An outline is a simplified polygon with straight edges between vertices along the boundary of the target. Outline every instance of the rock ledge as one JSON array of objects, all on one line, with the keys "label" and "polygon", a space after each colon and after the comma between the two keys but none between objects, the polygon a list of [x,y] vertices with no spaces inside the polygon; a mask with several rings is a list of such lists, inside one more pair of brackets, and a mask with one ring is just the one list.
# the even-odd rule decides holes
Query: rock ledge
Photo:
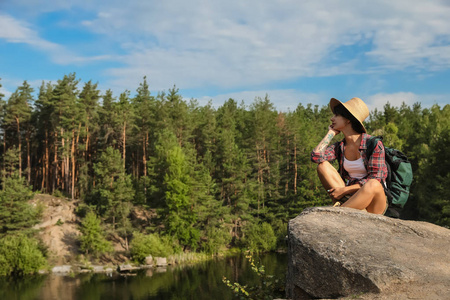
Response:
[{"label": "rock ledge", "polygon": [[407,298],[422,299],[450,299],[450,230],[429,223],[394,219],[346,208],[319,207],[307,209],[301,214],[289,222],[287,293],[291,299],[302,299],[305,293],[316,298],[335,298],[356,295],[361,299],[403,299]]}]

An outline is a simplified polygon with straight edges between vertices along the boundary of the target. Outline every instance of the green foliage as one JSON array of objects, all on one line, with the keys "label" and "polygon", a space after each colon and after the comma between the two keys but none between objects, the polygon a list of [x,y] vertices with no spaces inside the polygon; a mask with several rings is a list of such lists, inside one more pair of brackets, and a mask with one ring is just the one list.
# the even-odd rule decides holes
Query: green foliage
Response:
[{"label": "green foliage", "polygon": [[167,223],[168,233],[178,240],[181,245],[190,247],[196,250],[197,244],[200,238],[200,233],[198,229],[194,227],[196,223],[197,217],[193,208],[192,198],[190,197],[191,183],[188,167],[185,156],[181,148],[176,146],[168,150],[166,165],[166,172],[164,177],[163,186],[165,193],[165,201],[167,208]]},{"label": "green foliage", "polygon": [[89,203],[96,206],[98,211],[102,215],[107,217],[108,221],[112,223],[114,231],[116,228],[126,232],[130,226],[128,217],[130,213],[131,202],[134,197],[134,191],[130,175],[125,174],[121,157],[119,151],[115,150],[111,147],[109,147],[101,154],[98,162],[94,164],[94,169],[96,176],[98,182],[93,190],[88,200]]},{"label": "green foliage", "polygon": [[36,273],[47,266],[47,262],[36,240],[20,233],[19,235],[8,235],[0,239],[0,276],[19,276]]},{"label": "green foliage", "polygon": [[277,237],[276,237],[271,225],[265,222],[261,224],[250,223],[244,230],[245,237],[243,241],[244,246],[253,252],[258,252],[262,251],[265,252],[270,251],[275,249],[277,241]]},{"label": "green foliage", "polygon": [[112,251],[112,246],[110,242],[105,239],[103,229],[101,225],[101,221],[93,211],[89,211],[81,223],[80,230],[82,234],[79,238],[80,244],[80,250],[87,254],[90,254],[96,256]]},{"label": "green foliage", "polygon": [[31,187],[28,186],[24,178],[19,176],[18,167],[19,154],[15,147],[9,150],[8,150],[4,156],[5,163],[3,172],[3,188],[0,192],[0,235],[16,231],[26,230],[29,229],[38,222],[39,211],[29,204],[28,201],[32,198],[33,194]]},{"label": "green foliage", "polygon": [[203,240],[201,246],[201,250],[209,254],[216,254],[231,242],[231,236],[229,233],[229,229],[224,226],[220,227],[213,226],[209,226],[206,230],[205,236],[205,240]]},{"label": "green foliage", "polygon": [[389,147],[397,149],[402,150],[403,145],[403,141],[399,138],[398,133],[399,129],[396,124],[395,124],[391,122],[391,123],[386,124],[381,130],[377,130],[372,133],[375,135],[379,135],[383,136],[383,143],[387,145],[389,145]]},{"label": "green foliage", "polygon": [[156,234],[150,234],[146,235],[141,233],[134,233],[133,238],[131,242],[131,248],[130,250],[132,258],[136,261],[140,263],[144,263],[146,257],[150,255],[154,257],[167,257],[174,253],[171,243],[166,237],[161,237]]},{"label": "green foliage", "polygon": [[[0,94],[0,120],[3,156],[0,202],[0,235],[30,229],[37,221],[38,212],[26,203],[32,195],[29,187],[58,196],[80,198],[79,215],[86,216],[91,209],[100,216],[109,230],[125,239],[130,238],[133,231],[153,230],[173,238],[177,245],[190,250],[199,249],[212,254],[227,246],[245,246],[265,251],[273,248],[272,237],[276,237],[278,247],[283,247],[287,222],[308,207],[332,204],[316,175],[316,165],[310,162],[310,152],[321,140],[330,122],[331,113],[328,106],[299,104],[293,111],[278,112],[268,96],[256,99],[248,106],[230,99],[217,109],[210,103],[201,107],[195,99],[185,101],[176,86],[153,97],[145,76],[133,96],[127,89],[117,96],[109,89],[102,96],[97,84],[89,81],[79,88],[80,79],[72,72],[55,83],[41,83],[37,99],[33,99],[33,89],[25,80],[7,100]],[[450,118],[450,105],[422,108],[420,103],[395,107],[388,103],[380,110],[374,110],[365,124],[369,134],[384,136],[385,144],[402,150],[412,162],[414,177],[411,196],[401,217],[427,221],[450,227],[449,172],[448,158]],[[145,207],[145,216],[141,219],[135,215],[134,205]],[[258,229],[256,224],[267,224]],[[257,236],[266,236],[264,241]]]}]

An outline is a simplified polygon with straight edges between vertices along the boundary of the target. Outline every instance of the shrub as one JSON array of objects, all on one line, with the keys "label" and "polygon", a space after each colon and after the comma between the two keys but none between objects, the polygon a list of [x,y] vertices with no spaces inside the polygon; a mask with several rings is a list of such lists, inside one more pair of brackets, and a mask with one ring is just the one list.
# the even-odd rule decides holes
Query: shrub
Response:
[{"label": "shrub", "polygon": [[80,230],[82,234],[79,239],[81,244],[80,249],[87,254],[91,254],[95,256],[105,253],[110,252],[113,250],[111,243],[105,239],[101,225],[101,221],[93,211],[89,211],[83,221],[82,221]]},{"label": "shrub", "polygon": [[226,227],[220,228],[213,226],[207,228],[206,233],[206,240],[202,241],[201,250],[209,254],[217,254],[221,248],[226,246],[230,243],[232,238],[228,231]]},{"label": "shrub", "polygon": [[286,222],[280,219],[275,219],[271,221],[271,225],[273,229],[275,235],[277,239],[277,245],[278,249],[282,248],[286,248],[286,235],[288,234],[287,230],[287,226]]},{"label": "shrub", "polygon": [[12,236],[10,235],[3,237],[0,241],[0,275],[7,276],[12,275],[19,276],[36,273],[47,265],[47,262],[36,240],[20,234]]},{"label": "shrub", "polygon": [[158,236],[157,234],[151,234],[147,235],[140,233],[135,233],[132,240],[130,245],[131,247],[130,251],[132,258],[136,261],[140,263],[144,262],[146,257],[150,255],[154,257],[166,257],[170,255],[174,252],[170,242],[167,238]]},{"label": "shrub", "polygon": [[247,226],[244,230],[244,236],[243,242],[246,247],[250,250],[255,252],[266,251],[270,251],[275,249],[277,241],[275,234],[270,224],[263,222],[265,223],[259,224],[251,224]]}]

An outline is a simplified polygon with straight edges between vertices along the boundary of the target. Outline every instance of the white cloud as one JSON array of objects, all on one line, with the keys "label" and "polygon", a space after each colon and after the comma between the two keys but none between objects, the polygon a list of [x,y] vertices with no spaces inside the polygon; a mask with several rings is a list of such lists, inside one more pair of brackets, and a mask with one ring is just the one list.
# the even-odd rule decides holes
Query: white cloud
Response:
[{"label": "white cloud", "polygon": [[4,98],[3,96],[3,100],[5,100],[5,101],[9,98],[12,93],[3,87],[0,87],[0,94],[3,94]]},{"label": "white cloud", "polygon": [[48,41],[40,37],[38,32],[33,29],[33,25],[17,19],[5,14],[0,14],[0,34],[0,39],[4,39],[7,43],[20,43],[27,44],[34,48],[47,54],[54,63],[62,65],[77,64],[89,63],[89,62],[101,60],[110,60],[113,58],[109,55],[101,55],[86,57],[80,56],[63,46],[59,44]]},{"label": "white cloud", "polygon": [[0,28],[3,28],[0,31],[0,37],[11,43],[24,43],[29,44],[43,50],[51,51],[55,51],[58,47],[58,45],[47,41],[38,37],[37,33],[33,30],[28,27],[32,26],[22,21],[17,20],[12,17],[8,15],[0,14]]},{"label": "white cloud", "polygon": [[[296,1],[266,2],[248,0],[244,1],[211,2],[197,1],[128,1],[128,6],[104,5],[95,18],[82,23],[88,28],[116,40],[128,53],[122,57],[125,67],[115,69],[110,72],[118,78],[117,83],[125,77],[135,82],[145,73],[154,80],[157,87],[170,85],[174,82],[183,87],[193,88],[204,85],[227,87],[239,87],[278,80],[293,79],[306,76],[323,76],[377,72],[395,69],[400,70],[410,67],[431,70],[446,69],[450,67],[450,8],[440,1],[387,1],[365,2],[344,6],[341,1],[300,2]],[[363,51],[351,56],[352,47],[363,47]],[[343,46],[350,47],[349,51],[337,52]]]},{"label": "white cloud", "polygon": [[157,1],[127,0],[125,6],[123,1],[110,0],[107,5],[102,1],[80,0],[55,0],[51,4],[33,0],[8,1],[36,15],[42,12],[65,10],[74,10],[90,12],[71,24],[101,35],[101,40],[121,48],[117,55],[105,54],[103,43],[98,45],[98,52],[90,57],[83,57],[77,51],[42,39],[37,31],[29,24],[6,15],[0,15],[0,28],[9,28],[0,32],[0,37],[10,42],[27,43],[49,54],[56,64],[87,64],[100,60],[113,60],[123,65],[103,71],[112,81],[103,84],[123,89],[137,86],[143,76],[147,75],[152,88],[156,90],[166,89],[174,84],[184,90],[203,87],[214,88],[239,89],[260,87],[275,81],[294,80],[302,77],[329,76],[345,74],[382,73],[409,68],[431,71],[450,68],[450,7],[444,1],[392,0],[343,2],[336,0],[312,1],[285,0],[279,1],[225,1],[181,0]]}]

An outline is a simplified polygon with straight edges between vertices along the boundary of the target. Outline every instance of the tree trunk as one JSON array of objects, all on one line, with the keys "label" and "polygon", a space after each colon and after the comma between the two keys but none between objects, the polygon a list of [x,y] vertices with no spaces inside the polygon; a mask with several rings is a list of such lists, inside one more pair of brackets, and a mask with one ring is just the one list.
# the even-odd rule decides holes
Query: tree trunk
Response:
[{"label": "tree trunk", "polygon": [[296,137],[294,134],[294,194],[297,195],[297,179],[298,173],[297,175],[298,170],[297,161],[297,148]]},{"label": "tree trunk", "polygon": [[58,173],[58,149],[57,142],[58,138],[56,130],[55,132],[54,147],[54,151],[53,170],[53,183],[52,192],[54,192],[58,186],[58,180],[59,182]]},{"label": "tree trunk", "polygon": [[86,130],[86,139],[85,154],[85,160],[88,161],[88,147],[90,138],[89,133],[89,129],[87,125]]},{"label": "tree trunk", "polygon": [[22,173],[22,160],[21,143],[20,126],[20,120],[17,116],[16,118],[17,130],[18,139],[18,143],[19,159],[19,177],[21,177]]},{"label": "tree trunk", "polygon": [[62,179],[61,181],[62,185],[61,188],[64,192],[66,189],[66,179],[67,181],[66,174],[66,163],[67,157],[65,153],[65,143],[64,132],[62,128],[61,129],[61,139],[62,153],[63,159],[62,157],[61,170],[61,175]]},{"label": "tree trunk", "polygon": [[140,177],[140,167],[139,152],[139,148],[137,148],[136,151],[136,178],[139,179]]},{"label": "tree trunk", "polygon": [[146,152],[147,144],[146,146],[147,142],[148,134],[147,132],[146,134],[143,138],[143,171],[144,177],[147,176],[146,159]]},{"label": "tree trunk", "polygon": [[[81,123],[80,121],[77,133],[77,135],[74,147],[74,157],[76,153],[75,151],[78,149],[79,140],[81,129]],[[76,166],[76,162],[74,158],[73,173],[73,177],[74,175],[73,182],[74,180],[73,184],[74,184],[79,175],[78,176],[78,171],[77,169],[75,173]]]},{"label": "tree trunk", "polygon": [[28,184],[32,183],[31,182],[31,165],[30,148],[30,134],[28,130],[26,137],[27,149],[27,172],[28,170],[27,176]]},{"label": "tree trunk", "polygon": [[45,192],[48,193],[49,191],[50,172],[49,167],[50,162],[49,151],[48,135],[48,131],[46,131],[45,134],[45,178],[43,181],[43,185],[45,188]]},{"label": "tree trunk", "polygon": [[74,200],[74,196],[75,176],[75,133],[73,129],[72,134],[72,143],[71,152],[72,168],[71,192],[71,199]]},{"label": "tree trunk", "polygon": [[123,148],[122,152],[123,164],[124,171],[125,169],[126,153],[126,122],[124,122],[123,131],[123,139],[122,144]]},{"label": "tree trunk", "polygon": [[287,141],[286,158],[286,175],[285,192],[285,196],[287,196],[289,188],[289,182],[288,177],[289,179],[290,159],[289,161],[290,155],[290,141],[288,137]]},{"label": "tree trunk", "polygon": [[[3,129],[4,133],[3,146],[3,164],[4,172],[2,172],[3,182],[5,182],[6,175],[5,160],[6,154],[5,156],[6,150],[6,129]],[[2,190],[5,190],[5,186],[6,185],[2,184]]]}]

